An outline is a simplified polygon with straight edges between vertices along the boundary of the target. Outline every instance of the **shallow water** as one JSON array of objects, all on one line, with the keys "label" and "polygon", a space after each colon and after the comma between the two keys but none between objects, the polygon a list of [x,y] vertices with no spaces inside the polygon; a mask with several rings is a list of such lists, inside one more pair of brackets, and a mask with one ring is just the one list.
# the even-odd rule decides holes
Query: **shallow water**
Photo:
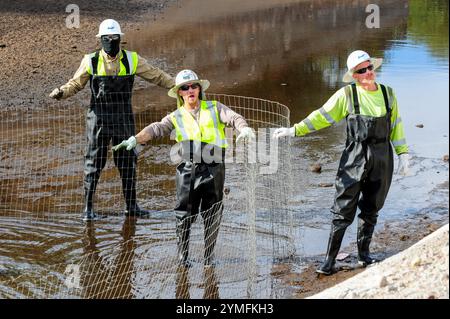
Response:
[{"label": "shallow water", "polygon": [[[448,81],[448,1],[385,1],[381,9],[380,29],[367,29],[365,23],[367,1],[263,1],[244,1],[226,1],[197,0],[179,2],[181,7],[168,9],[164,17],[151,22],[137,33],[127,35],[127,46],[175,74],[181,69],[189,68],[211,81],[209,92],[258,97],[283,103],[291,109],[291,124],[299,121],[323,104],[343,84],[340,80],[345,70],[346,56],[355,49],[364,49],[374,56],[383,57],[384,62],[378,73],[378,81],[395,88],[411,154],[411,175],[406,177],[395,176],[386,204],[381,213],[379,226],[419,212],[448,209],[448,164],[441,159],[448,151],[448,114],[449,110]],[[159,210],[148,219],[127,222],[118,212],[122,209],[119,179],[110,161],[100,183],[98,197],[100,211],[110,216],[92,226],[81,224],[82,179],[83,118],[81,114],[68,124],[63,113],[52,123],[63,124],[73,133],[58,137],[61,147],[48,155],[38,155],[43,164],[56,158],[61,165],[52,168],[52,184],[35,177],[38,167],[26,178],[20,175],[2,180],[2,189],[9,189],[12,194],[2,194],[0,226],[0,296],[15,297],[59,296],[84,297],[114,296],[142,298],[175,297],[177,293],[175,282],[179,275],[175,269],[175,220],[171,209],[174,198],[174,166],[158,158],[158,154],[170,151],[168,141],[155,142],[143,149],[139,161],[139,197],[144,208]],[[269,221],[256,230],[260,239],[258,262],[269,267],[260,269],[252,289],[260,297],[290,297],[290,286],[277,291],[276,267],[272,265],[274,249],[289,250],[292,244],[298,257],[313,256],[324,253],[329,229],[329,211],[334,193],[334,187],[318,187],[322,183],[333,183],[345,139],[344,122],[333,127],[292,141],[293,195],[289,203],[293,216],[294,241],[282,237]],[[225,201],[231,213],[224,218],[218,245],[219,266],[213,276],[203,276],[201,271],[190,272],[190,298],[204,298],[205,285],[216,287],[221,298],[248,297],[249,284],[238,266],[250,262],[243,229],[247,219],[233,210],[235,203]],[[160,118],[173,107],[173,102],[162,89],[144,89],[135,93],[138,128]],[[91,282],[109,281],[114,289],[102,295],[94,287],[85,287],[83,292],[60,290],[69,264],[81,256]],[[239,189],[240,177],[239,169],[227,170],[227,183],[234,198],[245,198],[245,189]],[[49,130],[45,125],[35,126],[37,115],[29,126],[37,147],[42,145]],[[201,251],[201,230],[197,229],[193,236],[194,251]],[[343,247],[355,240],[355,224],[347,232]],[[308,168],[318,161],[322,166],[322,174],[311,173]],[[31,284],[26,291],[18,289],[10,280]],[[201,264],[201,256],[196,252],[193,257],[198,270]],[[8,136],[22,128],[8,125]],[[16,167],[26,167],[27,160],[15,160]],[[47,284],[35,282],[38,277],[50,278]],[[265,211],[258,211],[260,218],[264,221]],[[260,196],[270,197],[270,190]],[[215,279],[205,283],[203,278]],[[162,260],[151,259],[162,255]],[[91,281],[97,273],[99,279]],[[349,253],[357,249],[349,247]]]}]

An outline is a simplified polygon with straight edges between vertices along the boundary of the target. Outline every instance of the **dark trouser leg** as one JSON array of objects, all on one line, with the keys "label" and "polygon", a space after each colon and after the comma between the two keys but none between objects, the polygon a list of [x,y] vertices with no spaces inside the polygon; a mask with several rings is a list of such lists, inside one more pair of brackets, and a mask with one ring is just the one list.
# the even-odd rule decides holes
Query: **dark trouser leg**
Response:
[{"label": "dark trouser leg", "polygon": [[222,204],[225,173],[225,168],[224,164],[214,164],[209,166],[201,188],[202,197],[201,212],[204,224],[204,244],[205,248],[204,255],[204,261],[205,265],[213,265],[214,259],[214,252],[223,212],[223,202]]},{"label": "dark trouser leg", "polygon": [[343,184],[337,181],[336,186],[336,190],[335,203],[332,209],[333,219],[329,238],[325,260],[322,264],[316,271],[321,274],[329,275],[334,272],[334,266],[336,257],[338,253],[347,227],[353,223],[357,207],[357,203],[360,193],[360,183],[357,182],[343,188]]},{"label": "dark trouser leg", "polygon": [[106,163],[109,138],[101,135],[101,128],[95,127],[90,131],[87,131],[88,146],[85,153],[84,168],[84,175],[85,173],[84,182],[85,200],[84,215],[84,220],[90,220],[96,218],[93,208],[93,199],[101,172]]},{"label": "dark trouser leg", "polygon": [[175,208],[176,216],[177,254],[180,265],[188,267],[191,265],[188,260],[189,248],[189,241],[191,225],[194,222],[199,210],[200,199],[200,193],[191,185],[192,163],[181,163],[177,168],[176,179],[177,199],[177,203]]},{"label": "dark trouser leg", "polygon": [[217,203],[203,214],[204,230],[204,243],[205,247],[204,256],[204,265],[212,265],[214,260],[214,251],[217,239],[219,233],[219,229],[222,217],[223,207],[222,203]]},{"label": "dark trouser leg", "polygon": [[[142,209],[138,206],[136,198],[136,176],[137,156],[135,150],[128,151],[124,149],[122,149],[114,152],[114,160],[115,164],[119,171],[121,177],[122,183],[122,189],[126,205],[126,211],[127,215],[140,216],[146,216],[150,213]],[[117,140],[116,144],[122,142]],[[115,140],[113,139],[113,145]]]},{"label": "dark trouser leg", "polygon": [[[371,224],[367,222],[367,217],[366,220],[360,218],[359,221],[357,237],[358,255],[358,262],[364,266],[374,263],[376,260],[370,257],[370,250],[369,248],[374,230],[376,224]],[[361,215],[358,216],[361,217]],[[376,216],[375,219],[376,221]]]},{"label": "dark trouser leg", "polygon": [[183,219],[177,219],[176,229],[177,243],[177,253],[179,264],[190,268],[190,264],[188,260],[189,250],[189,243],[190,233],[192,221],[192,217],[187,217]]},{"label": "dark trouser leg", "polygon": [[370,257],[370,250],[369,248],[377,221],[378,213],[383,207],[391,184],[393,171],[393,155],[392,148],[389,143],[370,145],[370,154],[374,163],[362,185],[361,193],[362,193],[361,199],[358,204],[361,212],[358,216],[359,217],[358,234],[358,261],[364,266],[377,261]]}]

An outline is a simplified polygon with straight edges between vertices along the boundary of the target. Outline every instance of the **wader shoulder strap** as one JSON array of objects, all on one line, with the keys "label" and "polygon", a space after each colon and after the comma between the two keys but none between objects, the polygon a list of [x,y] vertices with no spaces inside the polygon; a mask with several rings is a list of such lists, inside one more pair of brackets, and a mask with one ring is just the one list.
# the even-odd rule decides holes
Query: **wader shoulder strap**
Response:
[{"label": "wader shoulder strap", "polygon": [[390,111],[391,106],[389,105],[389,101],[387,92],[386,87],[382,84],[380,84],[381,89],[383,94],[386,110],[387,115]]},{"label": "wader shoulder strap", "polygon": [[98,62],[99,58],[99,51],[97,51],[94,56],[93,56],[91,60],[92,66],[92,75],[97,75]]},{"label": "wader shoulder strap", "polygon": [[130,75],[130,67],[127,55],[125,51],[126,50],[122,50],[122,57],[121,61],[124,66],[126,70],[126,74],[129,75]]},{"label": "wader shoulder strap", "polygon": [[357,84],[353,83],[351,84],[353,100],[353,105],[355,113],[356,114],[360,114],[359,102],[358,99],[356,85]]}]

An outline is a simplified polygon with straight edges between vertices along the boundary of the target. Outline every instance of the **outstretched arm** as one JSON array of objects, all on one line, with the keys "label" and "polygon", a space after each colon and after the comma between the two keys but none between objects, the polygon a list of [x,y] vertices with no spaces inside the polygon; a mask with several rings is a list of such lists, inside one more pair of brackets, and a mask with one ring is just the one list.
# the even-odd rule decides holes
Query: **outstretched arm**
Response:
[{"label": "outstretched arm", "polygon": [[78,69],[75,73],[73,77],[65,84],[59,88],[55,89],[49,96],[56,99],[65,99],[70,97],[74,95],[83,89],[89,80],[90,76],[87,71],[87,66],[89,57],[86,55],[83,59]]},{"label": "outstretched arm", "polygon": [[160,122],[155,122],[149,125],[140,131],[136,136],[132,136],[128,139],[121,142],[120,144],[113,146],[113,150],[116,151],[122,148],[126,148],[127,150],[131,150],[135,148],[137,144],[144,144],[148,141],[155,138],[169,135],[174,128],[173,124],[171,120],[170,115],[165,116]]},{"label": "outstretched arm", "polygon": [[155,84],[164,88],[171,89],[175,84],[174,79],[168,74],[160,69],[149,64],[145,59],[138,55],[138,64],[136,70],[136,75],[141,77],[147,81]]}]

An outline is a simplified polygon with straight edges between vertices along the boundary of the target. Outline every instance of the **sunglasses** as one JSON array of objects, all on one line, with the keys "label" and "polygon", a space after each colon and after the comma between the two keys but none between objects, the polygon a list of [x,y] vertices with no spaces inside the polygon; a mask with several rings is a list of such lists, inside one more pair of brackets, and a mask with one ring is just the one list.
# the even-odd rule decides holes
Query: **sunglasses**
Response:
[{"label": "sunglasses", "polygon": [[101,38],[104,40],[112,41],[114,40],[118,40],[120,39],[120,35],[103,35]]},{"label": "sunglasses", "polygon": [[179,89],[183,91],[188,91],[189,89],[190,88],[195,89],[200,88],[200,84],[196,83],[195,83],[191,85],[184,85],[180,86],[180,88]]},{"label": "sunglasses", "polygon": [[371,71],[375,68],[374,67],[372,64],[367,67],[359,69],[353,72],[359,74],[363,74],[367,72],[367,70]]}]

